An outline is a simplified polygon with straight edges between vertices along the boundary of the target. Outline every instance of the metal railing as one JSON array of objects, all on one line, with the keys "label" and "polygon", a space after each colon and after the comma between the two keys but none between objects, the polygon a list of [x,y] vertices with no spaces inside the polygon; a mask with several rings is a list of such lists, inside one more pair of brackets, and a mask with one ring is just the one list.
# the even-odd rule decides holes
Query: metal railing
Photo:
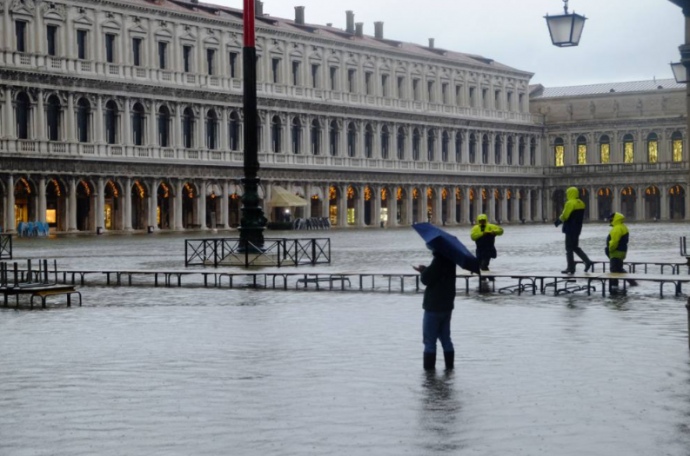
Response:
[{"label": "metal railing", "polygon": [[295,239],[291,238],[265,239],[263,246],[258,246],[238,238],[215,238],[213,239],[199,239],[185,240],[185,266],[242,266],[246,267],[257,266],[295,266],[304,265],[327,264],[331,263],[331,251],[330,238]]},{"label": "metal railing", "polygon": [[6,234],[0,234],[0,259],[13,259],[12,252],[12,235]]}]

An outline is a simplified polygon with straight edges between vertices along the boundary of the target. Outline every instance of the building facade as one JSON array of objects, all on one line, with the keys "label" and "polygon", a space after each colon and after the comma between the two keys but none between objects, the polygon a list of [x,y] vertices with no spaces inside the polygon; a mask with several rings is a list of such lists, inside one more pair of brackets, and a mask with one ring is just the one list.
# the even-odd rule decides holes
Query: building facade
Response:
[{"label": "building facade", "polygon": [[[561,137],[564,158],[570,151],[573,134],[594,144],[597,131],[623,132],[623,120],[629,122],[639,153],[650,107],[635,117],[614,118],[604,130],[600,118],[580,119],[580,99],[570,101],[572,115],[560,116],[563,99],[529,89],[530,74],[477,55],[458,53],[436,47],[432,40],[425,46],[385,39],[382,22],[375,23],[375,36],[365,35],[351,12],[345,13],[345,28],[308,24],[301,6],[290,21],[266,15],[257,0],[257,61],[259,116],[260,197],[269,202],[272,186],[281,185],[311,202],[292,216],[327,217],[337,227],[396,226],[422,221],[451,224],[469,223],[482,211],[493,219],[509,223],[541,221],[552,216],[565,183],[572,181],[593,194],[607,182],[605,172],[589,164],[570,170],[577,163],[554,161],[552,151]],[[243,151],[242,11],[185,0],[0,0],[0,226],[11,233],[20,222],[41,221],[60,231],[226,228],[239,224]],[[677,218],[677,211],[664,212],[663,194],[677,184],[685,193],[687,168],[684,121],[673,118],[678,90],[665,90],[666,108],[655,122],[659,157],[653,165],[606,163],[630,170],[629,184],[639,196],[653,181],[660,194],[658,218]],[[677,139],[681,135],[681,162],[666,161],[667,146]],[[624,179],[610,188],[615,194],[625,185]],[[620,113],[627,113],[627,104],[620,102]],[[270,219],[276,208],[264,207]]]}]

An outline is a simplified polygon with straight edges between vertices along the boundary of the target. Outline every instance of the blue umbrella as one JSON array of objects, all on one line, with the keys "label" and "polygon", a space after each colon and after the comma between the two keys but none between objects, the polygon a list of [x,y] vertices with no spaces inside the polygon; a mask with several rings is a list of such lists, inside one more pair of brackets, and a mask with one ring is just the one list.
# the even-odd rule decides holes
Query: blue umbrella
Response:
[{"label": "blue umbrella", "polygon": [[454,262],[462,268],[474,273],[479,273],[479,262],[477,259],[458,238],[429,223],[418,223],[411,225],[426,243],[426,245],[430,250],[435,251]]}]

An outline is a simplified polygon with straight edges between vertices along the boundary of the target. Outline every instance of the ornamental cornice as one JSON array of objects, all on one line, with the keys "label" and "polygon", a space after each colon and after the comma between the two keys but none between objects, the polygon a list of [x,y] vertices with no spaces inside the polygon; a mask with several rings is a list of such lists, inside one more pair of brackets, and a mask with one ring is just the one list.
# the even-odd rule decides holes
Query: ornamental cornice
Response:
[{"label": "ornamental cornice", "polygon": [[10,12],[18,13],[27,12],[33,14],[35,10],[35,5],[34,0],[13,0],[9,7]]}]

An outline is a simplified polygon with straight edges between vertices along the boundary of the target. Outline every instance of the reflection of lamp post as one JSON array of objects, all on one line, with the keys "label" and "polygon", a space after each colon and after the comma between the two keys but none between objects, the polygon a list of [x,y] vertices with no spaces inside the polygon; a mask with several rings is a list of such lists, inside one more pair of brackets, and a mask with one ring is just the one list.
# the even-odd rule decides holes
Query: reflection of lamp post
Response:
[{"label": "reflection of lamp post", "polygon": [[244,177],[242,181],[244,188],[244,192],[242,196],[242,215],[239,229],[240,233],[240,248],[261,251],[264,243],[263,231],[266,224],[266,220],[259,202],[258,187],[260,181],[258,177],[259,164],[258,160],[257,127],[256,60],[255,35],[255,0],[244,0],[243,19],[244,27],[243,68],[244,101],[243,105],[244,111]]},{"label": "reflection of lamp post", "polygon": [[560,15],[552,16],[547,15],[545,16],[553,44],[559,47],[565,47],[578,46],[586,18],[584,16],[573,13],[571,14],[568,13],[568,0],[563,0],[564,4],[564,14]]}]

